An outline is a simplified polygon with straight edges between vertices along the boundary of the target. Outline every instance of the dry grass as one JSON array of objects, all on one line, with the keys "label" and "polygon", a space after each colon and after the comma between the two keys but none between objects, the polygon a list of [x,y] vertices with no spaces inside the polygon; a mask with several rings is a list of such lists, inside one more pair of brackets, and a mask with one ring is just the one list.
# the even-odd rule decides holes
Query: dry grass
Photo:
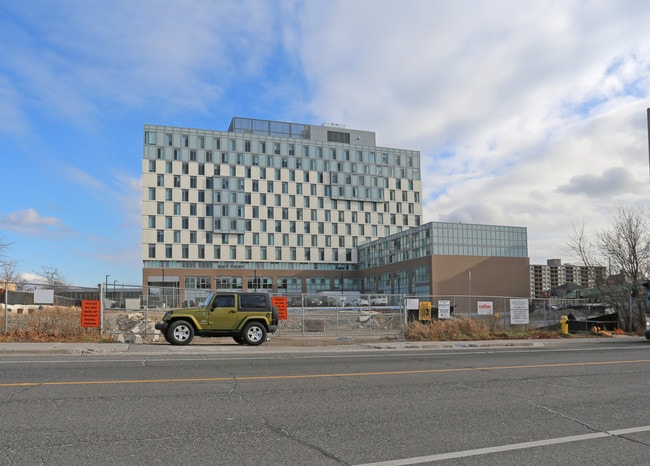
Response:
[{"label": "dry grass", "polygon": [[508,339],[522,339],[559,338],[559,333],[541,330],[524,331],[520,330],[504,329],[500,320],[491,317],[478,320],[459,317],[448,320],[435,320],[428,323],[410,322],[404,333],[405,339],[412,341],[462,341]]},{"label": "dry grass", "polygon": [[89,342],[113,341],[109,338],[99,335],[99,329],[81,327],[81,312],[78,308],[54,307],[34,311],[18,320],[13,319],[7,333],[0,333],[0,342]]}]

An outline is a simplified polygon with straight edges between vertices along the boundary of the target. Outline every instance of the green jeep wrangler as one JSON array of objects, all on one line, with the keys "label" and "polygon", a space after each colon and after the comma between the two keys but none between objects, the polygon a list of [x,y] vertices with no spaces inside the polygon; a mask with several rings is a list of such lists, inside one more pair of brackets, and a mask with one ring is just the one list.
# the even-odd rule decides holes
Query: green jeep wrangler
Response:
[{"label": "green jeep wrangler", "polygon": [[156,324],[155,328],[161,332],[169,343],[175,345],[187,345],[193,340],[194,336],[209,337],[218,337],[231,336],[238,344],[259,345],[267,341],[267,334],[276,332],[278,324],[278,308],[272,305],[270,297],[267,293],[229,292],[214,292],[206,300],[202,308],[179,309],[166,312],[162,321]]}]

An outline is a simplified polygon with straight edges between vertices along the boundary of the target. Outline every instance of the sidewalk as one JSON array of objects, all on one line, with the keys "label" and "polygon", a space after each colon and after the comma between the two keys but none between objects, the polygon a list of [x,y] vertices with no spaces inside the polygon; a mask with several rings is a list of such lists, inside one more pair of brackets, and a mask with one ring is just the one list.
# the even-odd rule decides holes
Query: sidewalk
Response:
[{"label": "sidewalk", "polygon": [[191,354],[241,353],[254,354],[295,353],[366,351],[379,350],[415,350],[479,348],[540,347],[609,342],[613,340],[636,342],[646,341],[643,337],[620,336],[611,338],[569,338],[536,340],[434,341],[406,341],[402,339],[387,341],[385,337],[312,337],[300,336],[292,337],[272,337],[268,343],[254,347],[236,344],[231,338],[197,338],[192,344],[185,346],[173,346],[165,342],[136,344],[128,343],[59,343],[55,342],[35,343],[0,343],[0,358],[4,355],[96,355],[119,354],[156,355]]}]

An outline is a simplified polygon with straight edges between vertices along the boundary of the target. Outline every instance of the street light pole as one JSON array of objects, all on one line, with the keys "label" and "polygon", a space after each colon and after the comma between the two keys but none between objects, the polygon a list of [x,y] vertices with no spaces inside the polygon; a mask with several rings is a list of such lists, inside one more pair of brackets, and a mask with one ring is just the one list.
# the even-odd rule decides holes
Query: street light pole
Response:
[{"label": "street light pole", "polygon": [[105,277],[105,285],[104,294],[104,298],[107,299],[108,282],[108,278],[112,275],[108,274]]},{"label": "street light pole", "polygon": [[468,274],[468,317],[470,316],[471,308],[471,286],[472,274],[471,269]]}]

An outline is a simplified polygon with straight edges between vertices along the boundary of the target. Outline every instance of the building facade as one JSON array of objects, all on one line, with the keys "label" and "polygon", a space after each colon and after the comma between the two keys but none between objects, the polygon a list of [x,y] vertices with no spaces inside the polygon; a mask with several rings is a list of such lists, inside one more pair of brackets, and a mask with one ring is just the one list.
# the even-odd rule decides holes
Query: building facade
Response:
[{"label": "building facade", "polygon": [[320,126],[233,117],[228,132],[150,125],[144,127],[142,227],[143,284],[163,286],[281,290],[310,293],[334,287],[356,288],[357,248],[360,241],[369,241],[420,225],[422,217],[420,155],[417,151],[375,146],[375,133],[334,126]]},{"label": "building facade", "polygon": [[360,245],[359,250],[359,274],[363,292],[378,292],[395,295],[428,296],[432,298],[470,296],[469,301],[463,300],[459,308],[461,312],[474,312],[476,301],[493,296],[527,298],[529,282],[527,273],[529,265],[527,241],[527,231],[526,227],[438,222],[431,222],[420,226]]},{"label": "building facade", "polygon": [[234,117],[227,132],[145,124],[142,169],[142,236],[143,286],[197,291],[196,296],[210,289],[265,290],[281,294],[322,293],[331,290],[355,290],[363,293],[418,294],[466,294],[468,285],[485,294],[527,297],[529,280],[526,228],[434,222],[422,226],[421,172],[419,151],[377,146],[375,132],[347,129],[339,125],[321,126]]},{"label": "building facade", "polygon": [[557,293],[562,293],[561,289],[565,284],[574,285],[578,287],[593,288],[604,283],[607,277],[607,268],[603,266],[578,266],[570,264],[562,264],[561,259],[548,259],[546,265],[536,264],[530,266],[530,290],[531,298],[547,298],[551,296],[560,297]]}]

